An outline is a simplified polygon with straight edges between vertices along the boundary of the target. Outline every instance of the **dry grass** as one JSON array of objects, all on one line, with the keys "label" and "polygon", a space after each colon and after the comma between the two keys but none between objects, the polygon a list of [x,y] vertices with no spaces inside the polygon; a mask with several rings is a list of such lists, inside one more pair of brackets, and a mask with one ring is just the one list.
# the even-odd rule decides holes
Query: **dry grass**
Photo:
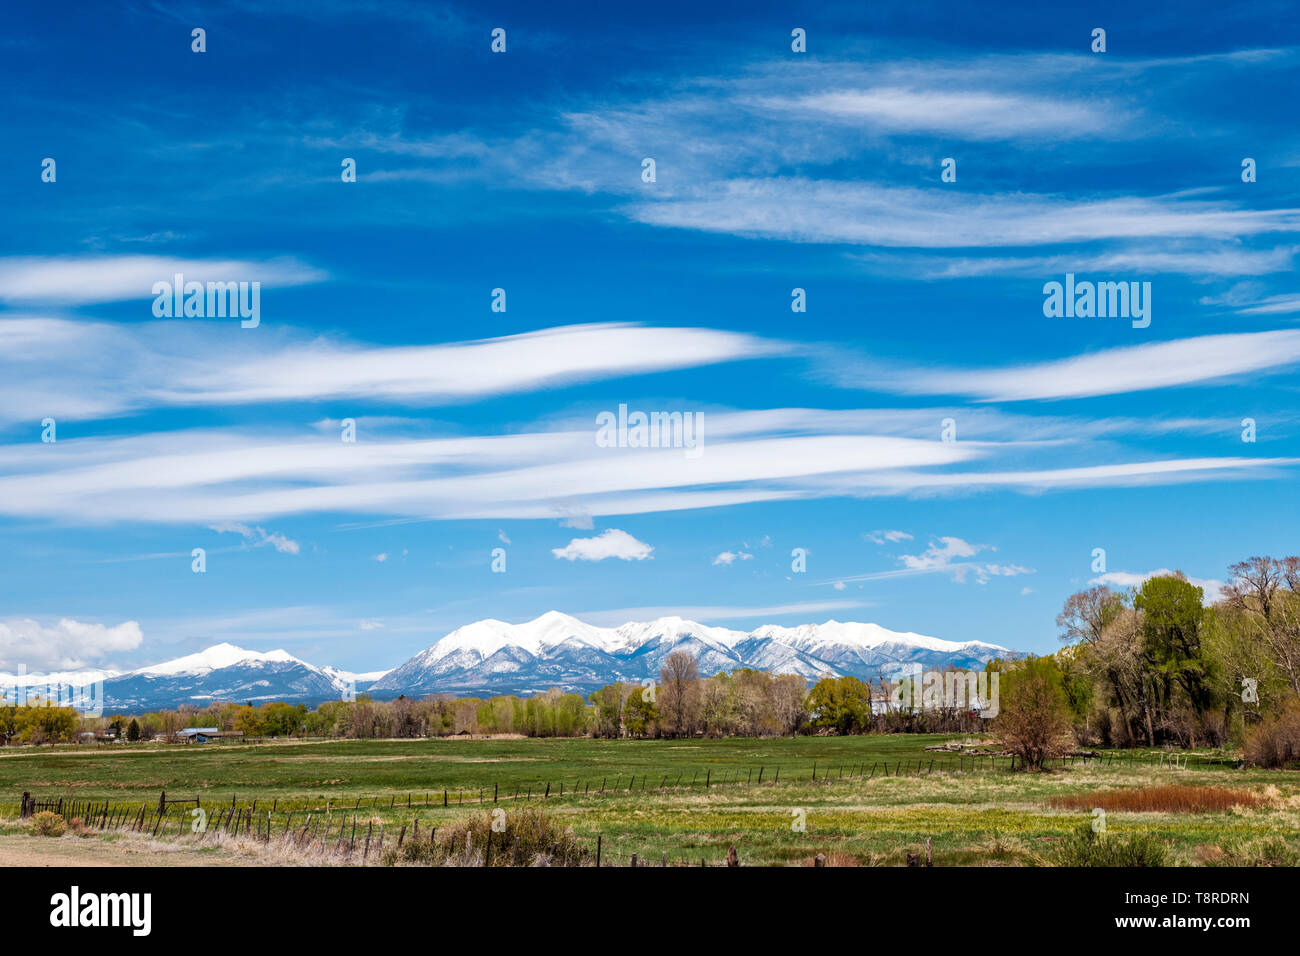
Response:
[{"label": "dry grass", "polygon": [[[824,865],[828,867],[862,867],[862,862],[857,856],[837,851],[824,854],[825,860]],[[811,867],[816,865],[815,857],[809,857],[801,861],[801,865]]]},{"label": "dry grass", "polygon": [[[576,837],[572,829],[558,823],[554,815],[532,808],[509,814],[499,810],[495,830],[493,815],[478,812],[421,839],[414,839],[384,852],[382,860],[386,865],[493,866],[558,866],[585,865],[590,861],[590,851]],[[488,858],[490,839],[492,843],[490,864]]]},{"label": "dry grass", "polygon": [[1102,791],[1053,797],[1048,804],[1057,809],[1088,810],[1099,808],[1108,811],[1195,813],[1227,811],[1235,807],[1255,808],[1266,804],[1266,799],[1250,791],[1204,786],[1166,785]]},{"label": "dry grass", "polygon": [[1245,867],[1294,867],[1300,864],[1300,853],[1288,846],[1282,838],[1274,836],[1254,839],[1232,838],[1221,844],[1203,845],[1197,848],[1196,859],[1199,864],[1206,866]]}]

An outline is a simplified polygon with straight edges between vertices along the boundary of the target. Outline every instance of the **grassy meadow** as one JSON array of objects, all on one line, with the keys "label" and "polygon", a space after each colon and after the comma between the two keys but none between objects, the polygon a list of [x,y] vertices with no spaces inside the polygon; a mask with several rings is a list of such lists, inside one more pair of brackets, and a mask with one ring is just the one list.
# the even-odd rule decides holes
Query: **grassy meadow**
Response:
[{"label": "grassy meadow", "polygon": [[[1163,841],[1175,865],[1293,863],[1300,854],[1300,779],[1292,772],[1236,769],[1235,762],[1211,751],[1179,755],[1177,768],[1156,752],[1127,752],[1029,774],[1008,770],[1008,760],[926,751],[925,747],[961,739],[950,735],[869,735],[865,736],[703,740],[445,739],[31,748],[0,750],[0,811],[16,818],[20,795],[154,809],[161,789],[171,798],[199,798],[210,813],[234,804],[272,813],[274,827],[324,813],[337,825],[355,815],[363,826],[383,824],[388,832],[419,819],[421,828],[445,827],[473,813],[500,809],[544,806],[592,847],[600,835],[604,863],[626,863],[635,852],[643,862],[720,862],[734,844],[743,864],[804,864],[822,852],[835,864],[899,865],[929,837],[935,865],[1033,865],[1049,862],[1051,850],[1067,833],[1092,820],[1092,794],[1169,785],[1248,791],[1252,808],[1219,799],[1216,809],[1202,812],[1179,809],[1107,810],[1108,834],[1148,833]],[[174,806],[158,833],[188,836],[186,823],[192,804]]]}]

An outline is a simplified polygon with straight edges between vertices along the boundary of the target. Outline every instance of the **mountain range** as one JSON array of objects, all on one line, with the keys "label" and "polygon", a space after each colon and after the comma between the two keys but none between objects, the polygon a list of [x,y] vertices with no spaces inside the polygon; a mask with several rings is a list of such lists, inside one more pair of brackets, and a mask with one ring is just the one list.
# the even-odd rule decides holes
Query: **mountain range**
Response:
[{"label": "mountain range", "polygon": [[254,702],[281,700],[312,705],[363,691],[381,699],[446,692],[459,695],[532,694],[554,687],[584,693],[615,681],[642,682],[656,678],[668,655],[681,649],[696,658],[702,676],[745,668],[797,674],[814,681],[823,677],[853,675],[869,682],[896,674],[901,666],[979,668],[995,657],[1020,656],[1007,648],[979,641],[955,642],[908,632],[895,632],[875,624],[833,621],[789,627],[766,625],[747,632],[703,625],[676,616],[601,628],[555,610],[518,625],[489,618],[459,627],[394,669],[361,674],[310,664],[282,650],[256,653],[224,642],[184,657],[134,670],[16,676],[0,674],[0,688],[49,683],[80,685],[102,679],[104,712],[144,711],[187,703],[201,706],[215,701]]}]

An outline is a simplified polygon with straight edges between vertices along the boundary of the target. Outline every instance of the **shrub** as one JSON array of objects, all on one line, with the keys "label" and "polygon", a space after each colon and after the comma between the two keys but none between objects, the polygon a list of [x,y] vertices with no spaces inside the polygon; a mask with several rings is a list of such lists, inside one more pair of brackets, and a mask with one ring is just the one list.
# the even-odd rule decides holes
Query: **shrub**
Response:
[{"label": "shrub", "polygon": [[1051,854],[1051,860],[1056,866],[1071,867],[1157,867],[1165,865],[1167,857],[1166,847],[1151,834],[1138,833],[1125,837],[1099,833],[1093,830],[1091,823],[1084,823],[1071,834],[1067,835]]},{"label": "shrub", "polygon": [[42,811],[31,817],[31,824],[34,831],[39,835],[53,837],[61,837],[66,831],[66,823],[62,816],[51,811]]},{"label": "shrub", "polygon": [[1300,761],[1300,701],[1291,701],[1279,715],[1251,729],[1247,735],[1244,750],[1245,761],[1248,765],[1273,768],[1281,768],[1292,762]]},{"label": "shrub", "polygon": [[1044,769],[1047,760],[1069,750],[1071,725],[1067,700],[1059,667],[1052,657],[1027,658],[1003,674],[1000,708],[995,725],[1005,749],[1019,757],[1021,769],[1031,770]]}]

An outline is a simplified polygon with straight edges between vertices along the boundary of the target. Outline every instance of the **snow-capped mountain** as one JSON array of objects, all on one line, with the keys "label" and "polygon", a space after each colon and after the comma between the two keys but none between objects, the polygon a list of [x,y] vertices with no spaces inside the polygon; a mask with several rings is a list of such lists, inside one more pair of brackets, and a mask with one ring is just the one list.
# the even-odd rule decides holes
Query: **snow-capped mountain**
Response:
[{"label": "snow-capped mountain", "polygon": [[341,697],[344,689],[343,682],[282,650],[266,652],[249,651],[228,643],[221,643],[196,653],[113,677],[104,681],[105,710],[144,710],[186,703],[202,706],[215,701],[260,702],[279,700],[295,702],[317,702]]},{"label": "snow-capped mountain", "polygon": [[656,678],[668,655],[679,649],[693,655],[703,676],[747,667],[809,678],[850,675],[869,681],[898,675],[898,665],[918,664],[925,668],[978,668],[995,656],[1019,656],[1003,647],[976,641],[959,643],[907,632],[895,632],[874,624],[831,621],[794,627],[766,625],[749,632],[703,625],[675,616],[602,628],[553,610],[521,625],[490,619],[461,626],[390,672],[354,673],[308,663],[282,650],[256,652],[223,642],[193,654],[126,672],[90,671],[52,675],[0,675],[0,688],[12,696],[14,686],[27,686],[38,696],[47,684],[81,686],[102,678],[103,713],[135,712],[224,701],[240,703],[278,701],[313,705],[365,692],[381,698],[416,697],[438,692],[459,694],[534,693],[553,687],[586,692],[615,681],[643,681]]},{"label": "snow-capped mountain", "polygon": [[32,695],[53,697],[56,692],[49,687],[85,689],[79,700],[89,703],[99,699],[100,690],[91,686],[102,679],[103,713],[128,711],[137,712],[188,704],[203,706],[219,700],[239,703],[277,701],[312,704],[344,698],[355,692],[365,691],[384,671],[356,674],[331,667],[316,667],[282,650],[264,652],[250,651],[225,642],[186,656],[126,672],[88,671],[14,676],[0,674],[0,688],[27,687]]},{"label": "snow-capped mountain", "polygon": [[1016,654],[1004,647],[976,641],[960,643],[907,632],[894,632],[875,624],[831,621],[790,628],[768,625],[749,632],[706,626],[673,616],[611,628],[598,627],[553,610],[531,621],[516,625],[490,619],[462,626],[376,681],[370,689],[375,696],[418,695],[442,691],[457,693],[528,693],[554,687],[585,691],[616,681],[642,681],[655,678],[668,655],[680,649],[696,657],[702,676],[748,667],[815,678],[851,675],[867,680],[893,676],[899,665],[918,664],[926,668],[981,668],[989,659]]}]

